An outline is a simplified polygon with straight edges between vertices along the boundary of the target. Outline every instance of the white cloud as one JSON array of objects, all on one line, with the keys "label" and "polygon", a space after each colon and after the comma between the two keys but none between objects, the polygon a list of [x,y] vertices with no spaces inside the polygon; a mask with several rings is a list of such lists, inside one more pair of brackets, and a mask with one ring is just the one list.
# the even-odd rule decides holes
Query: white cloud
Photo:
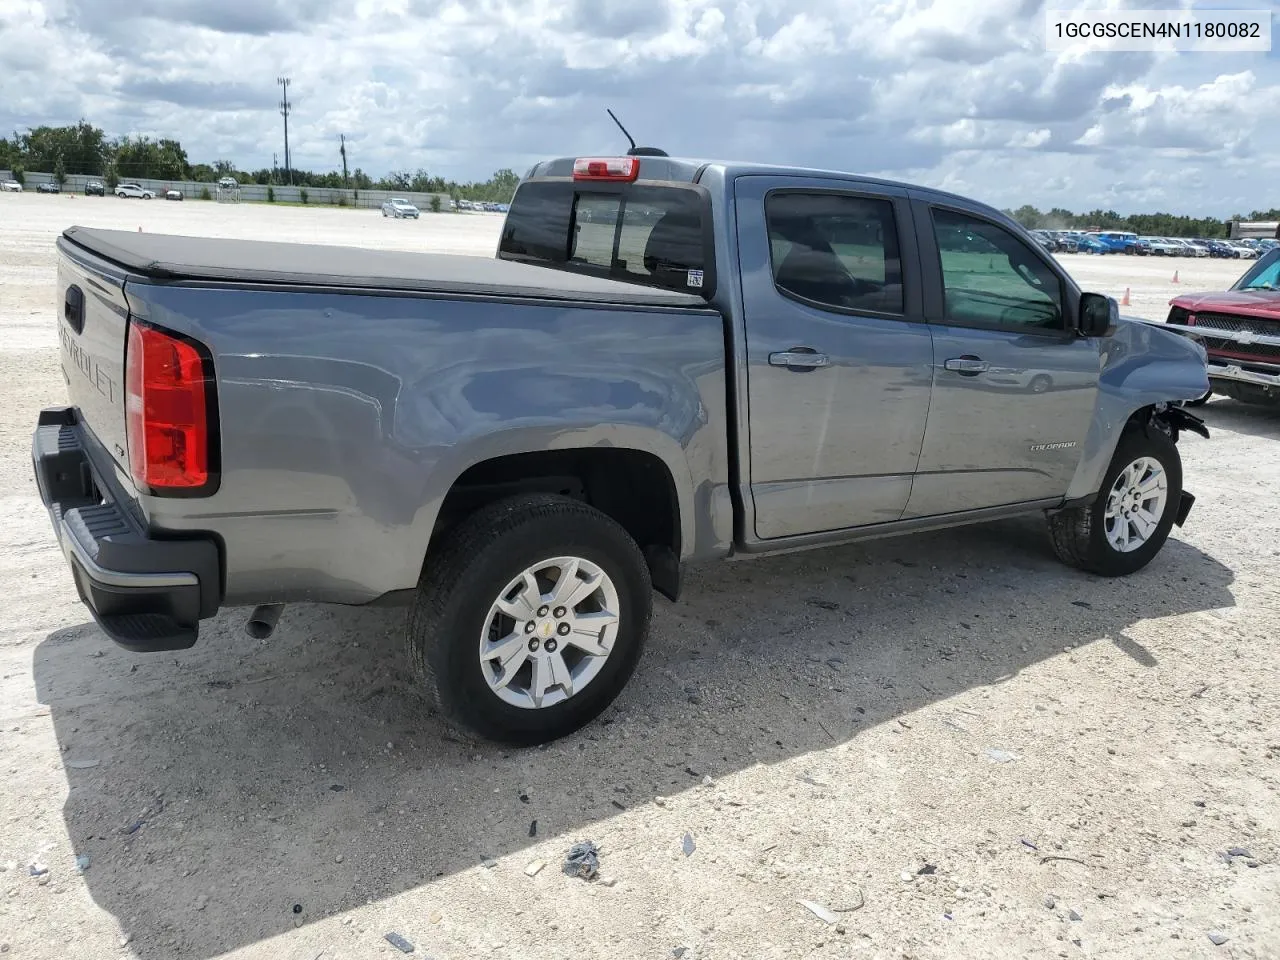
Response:
[{"label": "white cloud", "polygon": [[[1000,205],[1141,208],[1222,214],[1270,205],[1280,161],[1280,61],[1265,55],[1047,53],[1041,0],[470,0],[0,0],[0,131],[87,119],[113,134],[138,133],[179,138],[193,160],[233,159],[246,168],[267,166],[282,147],[276,75],[292,76],[290,139],[296,166],[319,170],[339,167],[338,134],[347,134],[350,163],[372,173],[422,166],[451,178],[483,178],[500,166],[521,170],[540,157],[617,148],[622,140],[603,109],[612,106],[640,141],[690,156],[738,158],[846,169],[945,186]],[[1097,5],[1048,0],[1054,7]]]},{"label": "white cloud", "polygon": [[1050,130],[1046,128],[1040,128],[1020,132],[1013,135],[1008,143],[1008,147],[1019,149],[1033,149],[1043,146],[1048,143],[1052,135]]}]

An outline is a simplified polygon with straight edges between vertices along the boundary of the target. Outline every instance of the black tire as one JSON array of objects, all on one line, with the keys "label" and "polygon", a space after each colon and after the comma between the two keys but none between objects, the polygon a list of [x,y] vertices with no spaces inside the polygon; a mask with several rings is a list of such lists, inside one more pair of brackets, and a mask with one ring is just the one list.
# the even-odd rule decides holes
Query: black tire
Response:
[{"label": "black tire", "polygon": [[[1162,547],[1175,521],[1182,493],[1182,467],[1177,447],[1169,436],[1152,424],[1128,427],[1121,438],[1093,505],[1059,511],[1049,516],[1049,531],[1056,554],[1064,563],[1103,576],[1113,577],[1129,575],[1145,567]],[[1124,469],[1142,456],[1158,460],[1167,475],[1167,497],[1163,513],[1153,534],[1140,548],[1123,553],[1112,546],[1106,535],[1105,516],[1109,492]]]},{"label": "black tire", "polygon": [[[591,722],[616,698],[634,672],[647,638],[652,607],[652,587],[648,568],[639,547],[622,526],[596,508],[566,497],[538,494],[507,498],[482,509],[448,533],[447,543],[427,559],[408,622],[407,647],[410,660],[439,712],[448,720],[492,740],[519,745],[539,744],[565,736]],[[607,574],[618,593],[619,625],[614,644],[599,673],[580,691],[554,705],[538,709],[524,708],[507,703],[491,690],[483,674],[477,647],[491,607],[505,586],[535,563],[567,554],[593,562]]]}]

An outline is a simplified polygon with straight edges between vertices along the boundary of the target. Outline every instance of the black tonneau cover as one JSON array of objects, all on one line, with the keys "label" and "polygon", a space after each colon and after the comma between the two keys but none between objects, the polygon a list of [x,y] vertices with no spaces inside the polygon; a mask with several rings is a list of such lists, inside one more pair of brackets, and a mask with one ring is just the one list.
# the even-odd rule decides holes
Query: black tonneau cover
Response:
[{"label": "black tonneau cover", "polygon": [[329,287],[579,301],[632,305],[707,309],[708,303],[699,296],[486,257],[381,250],[313,244],[205,238],[89,228],[74,225],[63,232],[64,241],[140,276],[161,282],[210,281]]}]

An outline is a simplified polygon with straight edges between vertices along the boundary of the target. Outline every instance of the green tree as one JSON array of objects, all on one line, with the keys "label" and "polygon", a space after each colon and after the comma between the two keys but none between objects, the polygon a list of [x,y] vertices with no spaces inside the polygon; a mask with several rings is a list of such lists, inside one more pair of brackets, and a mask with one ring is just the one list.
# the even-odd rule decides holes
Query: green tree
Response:
[{"label": "green tree", "polygon": [[11,169],[11,175],[14,181],[25,186],[25,170],[21,164],[14,164]]},{"label": "green tree", "polygon": [[432,194],[430,201],[430,208],[433,213],[439,213],[441,209],[441,199],[439,194]]},{"label": "green tree", "polygon": [[61,187],[65,184],[67,176],[66,167],[60,152],[56,158],[52,171],[55,182]]},{"label": "green tree", "polygon": [[115,147],[115,163],[119,175],[132,179],[182,180],[187,178],[190,167],[185,151],[177,141],[169,139],[154,141],[145,136],[133,137],[126,136],[117,141]]},{"label": "green tree", "polygon": [[51,172],[60,156],[68,173],[87,175],[100,175],[106,163],[109,147],[103,131],[81,120],[78,124],[60,127],[39,126],[22,135],[15,134],[15,141],[27,168]]},{"label": "green tree", "polygon": [[1044,216],[1036,207],[1029,205],[1023,205],[1011,214],[1012,218],[1024,227],[1028,229],[1037,229],[1041,227]]},{"label": "green tree", "polygon": [[12,141],[6,138],[0,138],[0,169],[8,169],[21,161],[21,150],[19,136],[15,133]]}]

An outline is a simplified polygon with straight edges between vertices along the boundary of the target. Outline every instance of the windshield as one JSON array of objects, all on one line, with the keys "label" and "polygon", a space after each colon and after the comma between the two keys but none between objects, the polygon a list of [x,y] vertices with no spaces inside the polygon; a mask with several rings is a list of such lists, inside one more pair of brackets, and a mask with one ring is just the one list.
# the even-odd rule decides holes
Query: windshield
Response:
[{"label": "windshield", "polygon": [[1250,278],[1240,289],[1251,290],[1280,290],[1280,255],[1273,258],[1268,266],[1264,267],[1258,274]]},{"label": "windshield", "polygon": [[1234,291],[1250,290],[1271,291],[1280,290],[1280,248],[1273,248],[1254,262],[1252,266],[1242,275],[1230,289]]}]

